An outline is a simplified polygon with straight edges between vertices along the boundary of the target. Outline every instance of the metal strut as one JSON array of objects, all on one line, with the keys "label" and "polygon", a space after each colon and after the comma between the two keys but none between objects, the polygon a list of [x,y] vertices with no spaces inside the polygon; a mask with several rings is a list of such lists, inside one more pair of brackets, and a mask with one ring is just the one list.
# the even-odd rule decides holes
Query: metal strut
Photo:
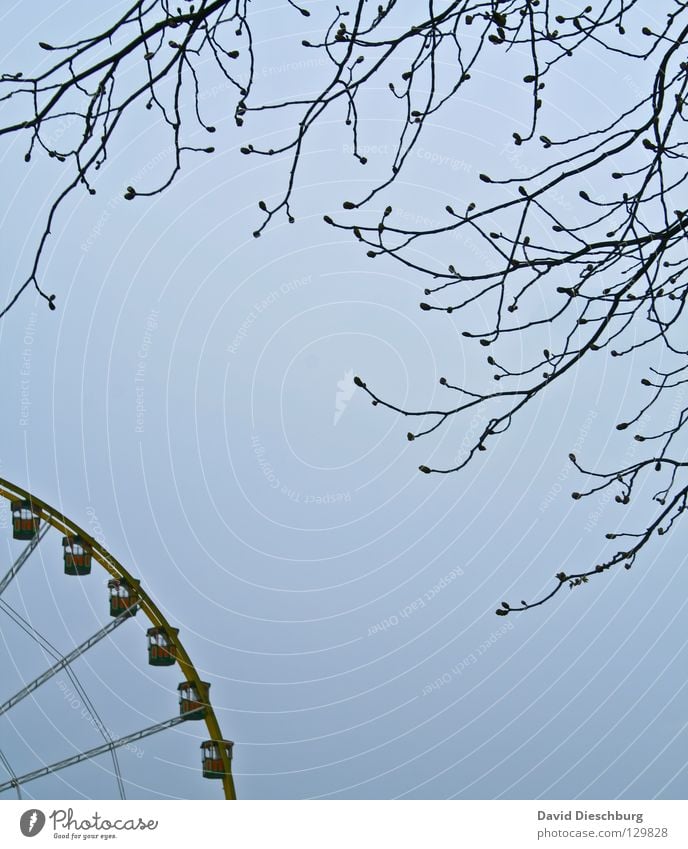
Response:
[{"label": "metal strut", "polygon": [[0,759],[11,777],[9,784],[17,789],[16,790],[18,799],[22,800],[21,791],[18,783],[18,779],[8,760],[1,749],[0,751]]},{"label": "metal strut", "polygon": [[[16,624],[38,644],[44,652],[51,655],[54,660],[60,660],[62,655],[49,640],[7,603],[0,599],[0,607],[10,618]],[[85,705],[95,725],[98,729],[106,742],[113,742],[109,731],[103,722],[97,710],[73,669],[67,668],[66,673]],[[113,766],[119,791],[120,799],[126,799],[126,793],[122,780],[116,752],[113,749],[112,756]],[[7,761],[5,767],[11,776],[16,779],[16,775]],[[0,760],[6,761],[0,749]],[[19,785],[17,786],[18,797],[21,798]]]},{"label": "metal strut", "polygon": [[[20,487],[0,477],[0,497],[13,501],[18,499],[27,500],[40,512],[40,518],[64,535],[75,535],[81,537],[92,551],[93,559],[115,579],[124,579],[133,586],[135,579],[119,561],[85,530],[65,516],[63,512],[54,508]],[[196,686],[199,692],[205,692],[203,683],[192,661],[175,632],[170,627],[164,615],[143,587],[138,587],[138,596],[139,608],[154,627],[165,628],[176,651],[176,658],[184,680],[191,682]],[[223,769],[222,783],[225,799],[232,800],[237,799],[231,771],[231,760],[224,747],[220,747],[220,753]],[[218,720],[212,705],[208,699],[204,719],[210,739],[219,741],[224,739]]]},{"label": "metal strut", "polygon": [[51,526],[46,522],[42,522],[37,533],[29,542],[15,562],[14,564],[0,582],[0,596],[3,593],[9,584],[27,560],[49,528]]},{"label": "metal strut", "polygon": [[187,720],[188,716],[181,715],[110,742],[44,767],[0,784],[0,792],[16,786],[58,771],[87,759],[93,758],[112,749],[124,746],[131,742],[138,740],[179,724]]},{"label": "metal strut", "polygon": [[39,676],[19,691],[0,707],[0,716],[64,668],[120,625],[129,617],[130,612],[138,606],[134,604],[122,612],[105,626]]}]

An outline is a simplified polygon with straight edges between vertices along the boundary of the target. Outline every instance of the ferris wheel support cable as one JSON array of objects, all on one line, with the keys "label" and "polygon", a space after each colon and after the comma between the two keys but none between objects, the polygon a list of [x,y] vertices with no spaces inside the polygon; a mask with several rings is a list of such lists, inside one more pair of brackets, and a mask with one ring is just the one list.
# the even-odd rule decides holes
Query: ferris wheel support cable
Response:
[{"label": "ferris wheel support cable", "polygon": [[[0,477],[0,496],[10,500],[22,499],[30,501],[34,510],[41,518],[65,535],[78,535],[88,544],[96,561],[114,578],[125,579],[131,586],[136,583],[130,573],[98,542],[87,532],[69,519],[62,513],[18,486]],[[139,607],[154,627],[164,628],[171,644],[175,650],[177,662],[184,678],[195,686],[196,691],[207,706],[204,719],[211,739],[219,741],[224,739],[220,726],[209,698],[206,685],[201,679],[194,665],[175,631],[171,629],[165,617],[141,585],[137,589]],[[231,769],[231,760],[224,746],[220,746],[219,751],[222,764],[222,782],[225,799],[231,800],[237,799]]]},{"label": "ferris wheel support cable", "polygon": [[56,772],[65,768],[95,757],[106,752],[112,748],[118,748],[126,745],[177,725],[188,720],[187,716],[176,716],[170,719],[99,746],[75,755],[0,784],[0,793],[10,788]]},{"label": "ferris wheel support cable", "polygon": [[47,531],[50,526],[46,523],[42,523],[37,533],[29,542],[17,559],[13,565],[0,582],[0,595],[2,595],[9,584],[16,575],[27,560]]},{"label": "ferris wheel support cable", "polygon": [[66,655],[62,656],[60,660],[31,682],[0,706],[0,716],[68,665],[110,633],[128,619],[132,610],[138,606],[135,604],[125,610],[105,626]]},{"label": "ferris wheel support cable", "polygon": [[[52,656],[54,660],[60,660],[63,656],[52,643],[8,603],[0,599],[0,608],[32,639],[40,646],[43,651]],[[96,727],[105,741],[111,743],[113,739],[75,671],[68,666],[66,669],[66,673],[90,714]],[[113,748],[112,755],[113,767],[120,797],[122,799],[126,799],[126,794],[116,751]],[[15,779],[16,777],[8,763],[4,763],[8,771]],[[0,759],[6,760],[0,750]]]}]

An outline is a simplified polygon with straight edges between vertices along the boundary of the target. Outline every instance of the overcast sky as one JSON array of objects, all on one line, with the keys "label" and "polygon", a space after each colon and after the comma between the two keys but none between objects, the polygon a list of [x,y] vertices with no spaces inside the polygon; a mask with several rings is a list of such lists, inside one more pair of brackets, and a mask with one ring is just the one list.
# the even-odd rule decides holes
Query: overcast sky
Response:
[{"label": "overcast sky", "polygon": [[[371,262],[351,239],[321,222],[384,172],[398,123],[383,82],[367,96],[360,137],[370,156],[367,171],[351,159],[341,113],[333,112],[308,143],[297,179],[293,226],[278,218],[258,241],[250,233],[261,220],[257,200],[278,197],[288,162],[241,157],[239,145],[279,137],[290,127],[287,116],[233,128],[231,96],[218,82],[202,103],[217,126],[215,155],[185,159],[182,175],[164,196],[128,203],[120,199],[127,184],[153,185],[172,161],[169,137],[143,108],[131,117],[96,182],[97,196],[78,193],[61,211],[42,266],[42,282],[57,297],[55,313],[28,292],[0,325],[2,420],[0,475],[35,493],[93,533],[145,586],[176,628],[210,691],[225,736],[235,741],[234,776],[240,798],[684,798],[686,789],[686,589],[684,528],[652,543],[633,570],[609,574],[536,610],[502,619],[493,614],[502,599],[533,599],[552,586],[555,572],[584,568],[613,551],[603,536],[629,519],[612,501],[570,499],[582,483],[566,458],[571,450],[604,469],[637,448],[613,437],[615,423],[637,402],[644,361],[599,361],[568,377],[460,475],[421,476],[418,464],[450,465],[480,426],[470,415],[413,444],[406,440],[408,421],[367,401],[351,382],[358,373],[386,399],[417,410],[442,401],[438,377],[465,383],[484,366],[484,351],[461,337],[462,318],[417,309],[428,281],[385,258]],[[464,100],[436,117],[392,192],[399,220],[438,221],[447,203],[485,197],[478,173],[527,169],[539,155],[510,146],[511,133],[527,119],[508,69],[495,61],[477,74]],[[74,666],[114,737],[175,715],[179,672],[146,665],[145,622],[140,614]],[[52,530],[4,598],[65,652],[107,621],[106,575],[98,569],[82,580],[62,575],[60,537]],[[1,719],[2,749],[18,775],[98,743],[100,739],[64,673]],[[3,211],[0,229],[3,301],[27,271],[51,196],[63,177],[55,161],[23,162],[25,139],[1,140]],[[129,797],[217,798],[221,788],[200,776],[201,725],[188,724],[119,753]],[[277,1],[255,13],[257,99],[316,89],[327,68],[298,47],[309,23]],[[89,2],[41,3],[6,5],[1,21],[3,71],[30,70],[41,60],[36,42],[71,40],[96,30],[121,4],[94,20]],[[559,79],[561,96],[543,118],[546,128],[567,129],[609,115],[610,104],[632,97],[653,69],[614,68],[590,53]],[[25,786],[35,798],[114,797],[112,761],[106,757]],[[8,696],[48,665],[40,650],[2,613],[3,684]],[[11,540],[3,550],[7,568],[22,548]],[[527,356],[515,342],[511,361]]]}]

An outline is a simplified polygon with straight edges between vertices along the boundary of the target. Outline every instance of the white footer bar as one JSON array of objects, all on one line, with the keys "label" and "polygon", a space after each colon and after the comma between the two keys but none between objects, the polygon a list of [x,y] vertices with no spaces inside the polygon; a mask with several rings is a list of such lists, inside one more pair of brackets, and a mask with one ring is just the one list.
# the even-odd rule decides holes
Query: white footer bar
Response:
[{"label": "white footer bar", "polygon": [[226,846],[279,849],[367,849],[371,847],[407,849],[471,849],[596,846],[602,849],[637,846],[670,849],[688,847],[688,805],[681,801],[242,801],[236,803],[200,801],[5,801],[0,804],[0,844],[9,847],[77,844],[149,847],[153,849],[166,849]]}]

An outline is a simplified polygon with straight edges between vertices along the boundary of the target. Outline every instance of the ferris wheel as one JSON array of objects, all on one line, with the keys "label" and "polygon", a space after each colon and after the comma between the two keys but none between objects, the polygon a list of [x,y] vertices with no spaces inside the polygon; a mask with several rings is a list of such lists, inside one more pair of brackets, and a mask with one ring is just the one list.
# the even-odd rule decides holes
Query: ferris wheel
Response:
[{"label": "ferris wheel", "polygon": [[[93,537],[62,514],[28,492],[0,477],[0,495],[10,503],[12,538],[26,544],[5,575],[0,578],[0,610],[31,635],[55,663],[8,698],[0,694],[0,716],[12,709],[63,669],[70,675],[104,740],[102,744],[25,773],[18,773],[0,748],[0,760],[9,777],[0,783],[0,793],[15,792],[21,799],[21,788],[24,784],[86,761],[109,755],[112,759],[120,796],[124,799],[124,787],[117,758],[117,749],[131,746],[134,742],[189,721],[205,721],[209,738],[200,744],[202,777],[221,781],[225,799],[234,800],[236,796],[231,769],[233,742],[224,738],[209,697],[209,683],[201,680],[179,637],[179,629],[171,626],[140,583]],[[150,626],[146,632],[148,644],[147,659],[151,667],[179,666],[182,679],[178,686],[179,698],[178,712],[170,718],[115,739],[99,717],[96,708],[70,669],[74,661],[127,623],[139,613],[146,617]],[[93,563],[102,567],[108,575],[106,596],[103,600],[103,612],[111,618],[97,631],[66,654],[61,653],[28,621],[1,598],[3,593],[27,562],[52,527],[62,535],[61,558],[66,582],[91,575]]]}]

